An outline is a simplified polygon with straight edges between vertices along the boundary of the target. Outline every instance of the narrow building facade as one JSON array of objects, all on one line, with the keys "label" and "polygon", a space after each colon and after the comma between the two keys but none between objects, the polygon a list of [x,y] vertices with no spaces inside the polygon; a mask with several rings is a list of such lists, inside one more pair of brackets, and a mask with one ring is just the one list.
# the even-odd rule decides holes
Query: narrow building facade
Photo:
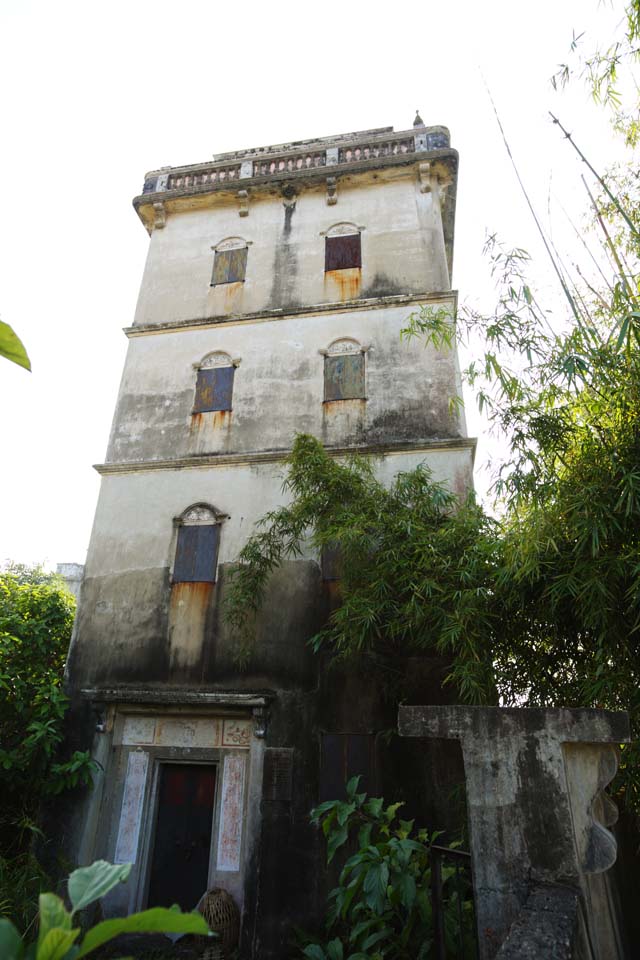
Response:
[{"label": "narrow building facade", "polygon": [[[234,643],[222,615],[226,573],[262,515],[283,503],[283,462],[298,432],[314,434],[337,457],[353,451],[375,458],[376,472],[384,480],[424,462],[460,495],[471,489],[474,442],[467,438],[462,410],[450,401],[461,393],[455,352],[440,353],[399,335],[410,313],[426,304],[455,314],[456,296],[451,287],[457,160],[445,127],[426,127],[418,116],[413,128],[396,133],[389,127],[220,155],[209,162],[151,171],[133,205],[151,238],[135,318],[125,332],[130,341],[106,459],[98,468],[102,480],[68,669],[75,731],[101,766],[95,785],[69,817],[66,844],[69,858],[82,863],[99,858],[134,864],[129,881],[109,897],[104,909],[111,914],[175,902],[190,910],[208,888],[223,887],[234,897],[242,916],[240,957],[282,958],[294,923],[309,926],[320,913],[325,892],[322,843],[307,818],[313,804],[339,793],[349,775],[360,773],[366,790],[410,796],[411,786],[402,783],[402,754],[394,755],[381,733],[395,726],[395,710],[372,680],[348,670],[328,671],[307,644],[335,603],[331,569],[310,552],[283,565],[272,577],[249,663],[239,670]],[[424,676],[438,690],[438,664],[432,658]]]}]

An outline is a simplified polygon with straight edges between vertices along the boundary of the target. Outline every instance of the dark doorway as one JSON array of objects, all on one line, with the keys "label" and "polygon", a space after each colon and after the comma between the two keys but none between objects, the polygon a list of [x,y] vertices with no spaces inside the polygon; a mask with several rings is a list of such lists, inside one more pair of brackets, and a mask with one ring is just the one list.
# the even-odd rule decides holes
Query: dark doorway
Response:
[{"label": "dark doorway", "polygon": [[170,906],[176,902],[183,910],[192,910],[207,888],[215,792],[216,767],[206,765],[161,764],[159,774],[159,795],[155,834],[151,863],[148,906]]}]

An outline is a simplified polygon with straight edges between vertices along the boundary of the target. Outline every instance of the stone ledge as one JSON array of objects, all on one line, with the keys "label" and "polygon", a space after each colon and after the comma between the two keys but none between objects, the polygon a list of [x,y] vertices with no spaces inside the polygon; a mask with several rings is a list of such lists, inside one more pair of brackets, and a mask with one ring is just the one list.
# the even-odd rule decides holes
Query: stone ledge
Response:
[{"label": "stone ledge", "polygon": [[[110,462],[92,465],[101,476],[149,471],[168,470],[176,470],[188,468],[208,468],[226,465],[237,465],[282,462],[291,452],[291,447],[281,449],[246,453],[228,454],[202,454],[183,457],[152,460]],[[372,445],[362,445],[346,447],[325,447],[326,452],[331,456],[340,457],[356,454],[377,457],[399,455],[406,453],[418,453],[445,452],[449,450],[470,449],[474,459],[477,442],[476,438],[459,437],[444,439],[421,439],[415,442],[407,443]]]},{"label": "stone ledge", "polygon": [[410,294],[396,294],[387,296],[320,303],[295,307],[268,309],[241,314],[232,314],[157,323],[138,324],[123,328],[125,335],[130,338],[197,328],[212,328],[220,325],[265,322],[306,315],[310,316],[328,313],[339,314],[345,312],[366,311],[394,306],[428,303],[452,302],[454,315],[457,310],[458,290]]},{"label": "stone ledge", "polygon": [[122,685],[117,687],[105,687],[83,688],[80,692],[83,699],[96,703],[105,703],[148,704],[185,706],[222,706],[238,708],[247,708],[266,707],[277,697],[273,691],[255,691],[249,692],[227,691],[195,691],[177,687],[165,687],[159,688]]}]

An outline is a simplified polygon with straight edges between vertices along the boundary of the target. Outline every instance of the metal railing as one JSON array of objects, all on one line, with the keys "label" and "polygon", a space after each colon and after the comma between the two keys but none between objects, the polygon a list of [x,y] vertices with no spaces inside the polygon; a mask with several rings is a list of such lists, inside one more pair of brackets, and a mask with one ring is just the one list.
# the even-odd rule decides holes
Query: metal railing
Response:
[{"label": "metal railing", "polygon": [[[436,960],[449,960],[454,957],[458,960],[475,960],[478,956],[478,948],[473,907],[473,889],[471,867],[471,853],[454,848],[444,847],[432,844],[430,848],[431,854],[431,896],[435,954]],[[453,865],[448,868],[443,866],[448,861]]]}]

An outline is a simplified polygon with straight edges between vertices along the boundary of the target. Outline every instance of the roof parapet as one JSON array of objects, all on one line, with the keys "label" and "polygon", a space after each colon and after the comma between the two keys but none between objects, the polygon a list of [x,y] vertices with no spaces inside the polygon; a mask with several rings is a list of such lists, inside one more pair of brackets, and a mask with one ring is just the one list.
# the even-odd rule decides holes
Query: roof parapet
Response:
[{"label": "roof parapet", "polygon": [[217,155],[213,160],[202,163],[175,167],[164,167],[146,173],[142,196],[171,193],[176,190],[189,192],[260,177],[282,178],[294,173],[332,167],[336,168],[353,162],[374,161],[450,148],[450,136],[447,128],[440,126],[428,127],[416,127],[406,131],[394,132],[392,127],[359,132],[337,136]]}]

